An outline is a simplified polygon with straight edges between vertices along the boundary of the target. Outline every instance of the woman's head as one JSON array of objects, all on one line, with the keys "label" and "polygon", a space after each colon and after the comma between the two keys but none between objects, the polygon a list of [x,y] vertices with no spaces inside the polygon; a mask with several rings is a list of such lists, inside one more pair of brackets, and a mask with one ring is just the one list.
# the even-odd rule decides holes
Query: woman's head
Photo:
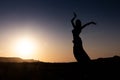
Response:
[{"label": "woman's head", "polygon": [[78,19],[77,19],[75,24],[77,25],[75,26],[81,26],[81,21]]}]

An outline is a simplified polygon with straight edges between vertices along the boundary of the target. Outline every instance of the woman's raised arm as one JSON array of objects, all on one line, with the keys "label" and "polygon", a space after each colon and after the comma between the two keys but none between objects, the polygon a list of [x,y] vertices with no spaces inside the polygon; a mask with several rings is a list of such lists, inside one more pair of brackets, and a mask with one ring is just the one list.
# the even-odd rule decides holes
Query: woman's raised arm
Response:
[{"label": "woman's raised arm", "polygon": [[96,24],[95,22],[88,22],[90,23],[85,23],[87,24],[83,25],[81,29],[82,29],[91,24],[97,25]]},{"label": "woman's raised arm", "polygon": [[75,27],[74,21],[77,16],[75,12],[73,12],[74,16],[71,20],[71,22],[74,28],[74,25]]}]

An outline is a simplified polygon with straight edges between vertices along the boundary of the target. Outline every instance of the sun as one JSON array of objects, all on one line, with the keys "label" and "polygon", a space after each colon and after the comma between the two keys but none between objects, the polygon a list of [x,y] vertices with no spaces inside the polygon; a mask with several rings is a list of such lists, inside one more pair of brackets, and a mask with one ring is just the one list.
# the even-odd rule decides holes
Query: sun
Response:
[{"label": "sun", "polygon": [[18,40],[15,45],[15,51],[19,57],[26,59],[31,58],[31,57],[35,52],[36,47],[35,42],[32,41],[32,39],[26,38],[22,38]]}]

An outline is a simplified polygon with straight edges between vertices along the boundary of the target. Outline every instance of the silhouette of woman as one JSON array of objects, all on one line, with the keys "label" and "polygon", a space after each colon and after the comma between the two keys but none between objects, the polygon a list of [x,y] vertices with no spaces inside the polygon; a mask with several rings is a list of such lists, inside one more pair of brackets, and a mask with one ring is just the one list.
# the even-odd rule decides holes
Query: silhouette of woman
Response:
[{"label": "silhouette of woman", "polygon": [[91,24],[97,25],[96,24],[95,22],[90,22],[83,25],[82,25],[80,20],[78,18],[75,22],[74,24],[74,21],[77,16],[75,12],[74,11],[74,16],[71,21],[73,28],[72,32],[73,36],[73,45],[74,43],[73,50],[74,56],[78,62],[82,63],[86,63],[90,62],[90,58],[89,57],[83,48],[82,41],[80,37],[79,36],[82,30],[82,29]]}]

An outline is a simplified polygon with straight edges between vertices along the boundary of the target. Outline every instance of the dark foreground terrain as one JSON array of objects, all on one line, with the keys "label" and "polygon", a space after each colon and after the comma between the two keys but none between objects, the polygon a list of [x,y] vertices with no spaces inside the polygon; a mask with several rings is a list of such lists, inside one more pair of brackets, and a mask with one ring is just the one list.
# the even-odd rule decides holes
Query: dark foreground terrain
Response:
[{"label": "dark foreground terrain", "polygon": [[115,57],[107,58],[102,58],[94,60],[92,60],[92,63],[88,64],[86,64],[82,65],[76,62],[64,63],[53,63],[35,62],[19,62],[21,63],[15,62],[0,62],[0,80],[120,80],[120,57],[116,56]]}]

